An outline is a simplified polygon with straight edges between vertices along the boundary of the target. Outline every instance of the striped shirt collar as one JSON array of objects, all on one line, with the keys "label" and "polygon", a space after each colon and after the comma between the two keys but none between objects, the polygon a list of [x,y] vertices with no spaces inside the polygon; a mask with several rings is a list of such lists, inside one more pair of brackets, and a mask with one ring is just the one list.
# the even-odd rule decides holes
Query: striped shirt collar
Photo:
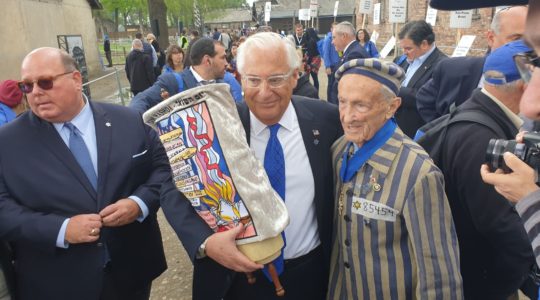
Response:
[{"label": "striped shirt collar", "polygon": [[385,178],[390,171],[393,162],[403,144],[404,135],[400,128],[398,127],[392,136],[382,147],[378,149],[366,163],[379,173],[382,178]]}]

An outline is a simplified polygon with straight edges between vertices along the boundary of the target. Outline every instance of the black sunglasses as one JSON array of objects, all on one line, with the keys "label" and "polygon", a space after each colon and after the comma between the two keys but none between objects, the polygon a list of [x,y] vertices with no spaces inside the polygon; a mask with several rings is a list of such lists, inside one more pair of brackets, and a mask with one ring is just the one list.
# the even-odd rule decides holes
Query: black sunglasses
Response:
[{"label": "black sunglasses", "polygon": [[70,71],[50,77],[46,77],[33,81],[22,81],[18,82],[18,86],[21,91],[26,94],[28,94],[32,92],[33,91],[34,83],[38,83],[37,84],[41,89],[45,90],[49,90],[53,88],[53,82],[58,78],[61,76],[69,74],[75,72],[73,71]]}]

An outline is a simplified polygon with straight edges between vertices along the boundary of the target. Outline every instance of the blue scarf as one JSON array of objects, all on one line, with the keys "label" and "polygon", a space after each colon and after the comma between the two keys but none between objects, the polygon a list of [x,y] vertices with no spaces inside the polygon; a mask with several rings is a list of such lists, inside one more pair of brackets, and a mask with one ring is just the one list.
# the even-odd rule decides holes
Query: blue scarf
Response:
[{"label": "blue scarf", "polygon": [[391,117],[385,124],[373,137],[372,139],[364,143],[362,147],[358,149],[350,159],[348,157],[348,149],[353,146],[351,141],[348,143],[343,154],[342,165],[340,171],[340,177],[343,182],[347,182],[351,180],[356,173],[371,156],[381,147],[382,147],[393,134],[397,126],[395,119]]}]

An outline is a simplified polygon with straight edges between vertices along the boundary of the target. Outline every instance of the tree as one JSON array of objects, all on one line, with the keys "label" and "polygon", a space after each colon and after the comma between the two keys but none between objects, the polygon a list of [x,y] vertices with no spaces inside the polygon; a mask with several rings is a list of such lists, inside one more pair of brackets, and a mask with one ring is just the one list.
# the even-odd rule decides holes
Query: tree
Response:
[{"label": "tree", "polygon": [[165,4],[164,0],[147,0],[148,6],[149,17],[152,30],[156,37],[160,46],[166,48],[169,44],[168,34],[167,13],[167,7]]}]

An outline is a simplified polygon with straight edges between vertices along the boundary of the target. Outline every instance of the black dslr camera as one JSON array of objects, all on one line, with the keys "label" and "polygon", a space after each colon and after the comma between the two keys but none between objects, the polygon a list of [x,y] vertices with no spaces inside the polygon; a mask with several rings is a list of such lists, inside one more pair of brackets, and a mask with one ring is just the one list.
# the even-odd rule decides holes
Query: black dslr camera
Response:
[{"label": "black dslr camera", "polygon": [[486,154],[485,158],[486,162],[492,171],[498,169],[502,169],[506,173],[510,173],[511,171],[505,163],[502,155],[506,152],[511,152],[535,170],[537,174],[540,169],[540,132],[532,132],[524,134],[523,143],[518,143],[514,140],[491,139],[486,150]]}]

